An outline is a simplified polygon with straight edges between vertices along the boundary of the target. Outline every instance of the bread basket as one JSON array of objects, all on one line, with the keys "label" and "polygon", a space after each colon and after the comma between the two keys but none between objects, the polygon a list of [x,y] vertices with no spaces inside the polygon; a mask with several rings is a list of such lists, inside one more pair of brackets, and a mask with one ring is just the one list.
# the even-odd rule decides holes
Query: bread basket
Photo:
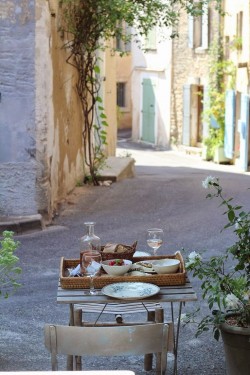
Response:
[{"label": "bread basket", "polygon": [[122,244],[119,244],[119,246],[123,246],[124,250],[125,251],[119,252],[103,252],[105,246],[102,246],[101,249],[102,260],[121,259],[125,259],[132,260],[134,254],[136,250],[137,242],[136,240],[131,246]]}]

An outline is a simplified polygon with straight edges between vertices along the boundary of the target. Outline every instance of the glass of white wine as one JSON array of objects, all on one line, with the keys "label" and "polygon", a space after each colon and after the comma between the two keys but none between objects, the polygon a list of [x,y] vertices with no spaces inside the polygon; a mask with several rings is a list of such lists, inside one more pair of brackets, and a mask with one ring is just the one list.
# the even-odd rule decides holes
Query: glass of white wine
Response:
[{"label": "glass of white wine", "polygon": [[156,255],[158,249],[159,249],[163,242],[163,230],[158,228],[152,228],[147,230],[147,245],[151,248],[153,249],[153,254]]}]

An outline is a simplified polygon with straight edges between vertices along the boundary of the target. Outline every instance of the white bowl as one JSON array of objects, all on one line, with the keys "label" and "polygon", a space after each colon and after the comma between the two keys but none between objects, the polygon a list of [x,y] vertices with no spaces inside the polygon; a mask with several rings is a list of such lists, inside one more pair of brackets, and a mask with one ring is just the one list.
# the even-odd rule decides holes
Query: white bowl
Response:
[{"label": "white bowl", "polygon": [[159,274],[176,273],[178,270],[180,263],[180,261],[176,259],[160,259],[158,260],[153,260],[151,263],[153,267],[154,270]]},{"label": "white bowl", "polygon": [[113,266],[109,265],[110,262],[115,260],[116,259],[112,259],[110,260],[106,260],[102,262],[102,266],[105,271],[110,275],[115,276],[119,276],[123,275],[128,272],[132,265],[132,261],[124,259],[124,265],[119,266],[118,264],[117,266],[115,265]]}]

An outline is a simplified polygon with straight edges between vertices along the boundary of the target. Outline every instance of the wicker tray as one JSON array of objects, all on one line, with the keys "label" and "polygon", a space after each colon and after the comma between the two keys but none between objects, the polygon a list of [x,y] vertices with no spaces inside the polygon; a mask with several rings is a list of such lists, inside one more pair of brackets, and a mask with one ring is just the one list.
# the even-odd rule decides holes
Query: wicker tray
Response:
[{"label": "wicker tray", "polygon": [[[178,272],[173,274],[150,274],[146,276],[111,276],[104,273],[99,276],[94,277],[94,286],[97,288],[101,288],[107,285],[112,283],[129,281],[130,282],[148,282],[160,286],[183,285],[186,281],[186,274],[184,262],[181,253],[178,252],[174,255],[167,255],[147,257],[133,257],[133,263],[140,261],[152,259],[162,259],[167,258],[180,260],[180,266]],[[67,277],[68,272],[67,269],[72,267],[76,267],[79,263],[79,259],[66,259],[62,256],[60,266],[60,279],[61,287],[65,289],[80,289],[89,287],[89,277]]]}]

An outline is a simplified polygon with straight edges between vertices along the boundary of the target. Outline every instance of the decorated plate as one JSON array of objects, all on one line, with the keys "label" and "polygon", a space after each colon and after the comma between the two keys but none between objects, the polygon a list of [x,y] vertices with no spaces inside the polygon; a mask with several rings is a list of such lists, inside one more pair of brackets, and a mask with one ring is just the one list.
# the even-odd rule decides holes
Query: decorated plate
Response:
[{"label": "decorated plate", "polygon": [[136,299],[143,299],[152,296],[156,294],[160,291],[159,287],[153,284],[141,282],[119,282],[121,283],[116,283],[108,285],[107,285],[103,288],[102,289],[102,293],[106,295],[107,296],[120,299],[132,300]]}]

